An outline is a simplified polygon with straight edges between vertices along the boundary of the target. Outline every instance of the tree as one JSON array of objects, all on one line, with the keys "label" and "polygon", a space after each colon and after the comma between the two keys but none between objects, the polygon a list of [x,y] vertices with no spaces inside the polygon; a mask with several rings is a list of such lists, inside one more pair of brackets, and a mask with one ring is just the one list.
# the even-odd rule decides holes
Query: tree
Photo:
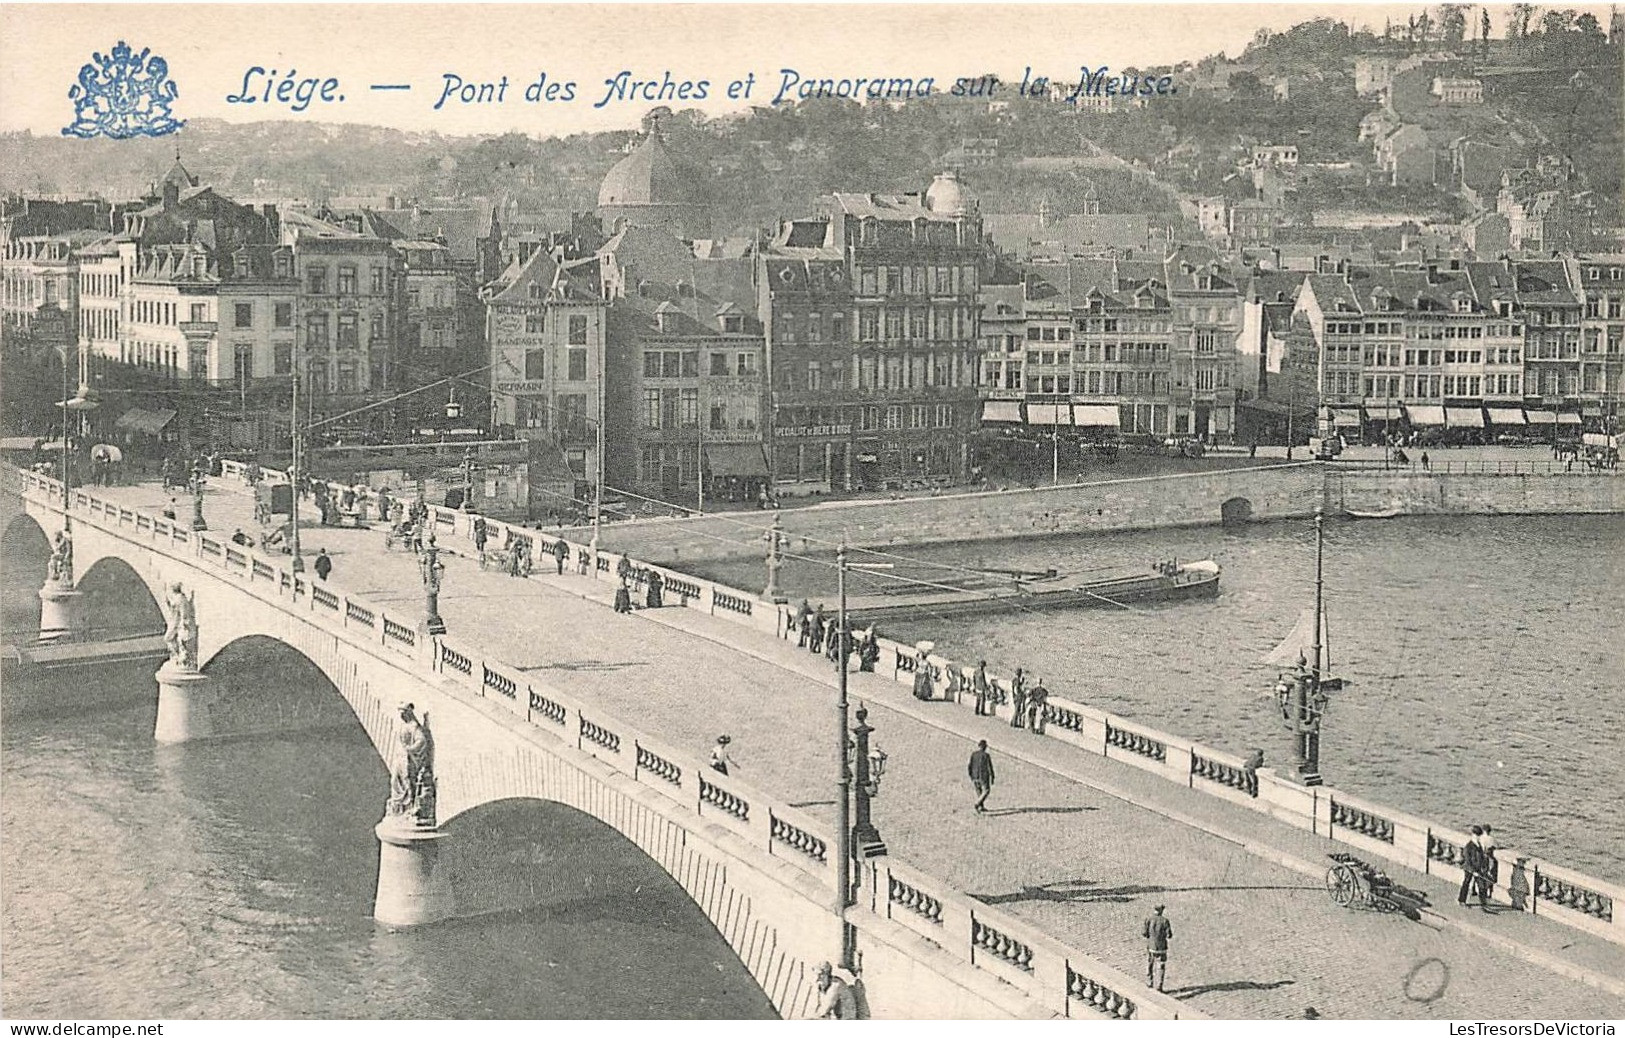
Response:
[{"label": "tree", "polygon": [[1507,39],[1523,41],[1528,39],[1529,33],[1529,25],[1536,10],[1535,5],[1526,3],[1516,3],[1512,5],[1507,30]]},{"label": "tree", "polygon": [[1440,39],[1448,46],[1458,46],[1463,42],[1466,32],[1466,18],[1464,8],[1453,4],[1442,7],[1439,12]]},{"label": "tree", "polygon": [[1480,44],[1482,57],[1487,60],[1489,55],[1489,42],[1491,30],[1490,16],[1487,8],[1481,9],[1480,32],[1481,39]]}]

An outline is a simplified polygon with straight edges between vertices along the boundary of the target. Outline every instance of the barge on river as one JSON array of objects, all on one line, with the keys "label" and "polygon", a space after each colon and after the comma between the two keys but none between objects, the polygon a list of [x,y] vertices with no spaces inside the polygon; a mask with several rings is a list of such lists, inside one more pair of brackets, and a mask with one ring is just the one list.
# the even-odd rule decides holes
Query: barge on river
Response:
[{"label": "barge on river", "polygon": [[1168,561],[1153,565],[1148,572],[1101,577],[1086,575],[1067,576],[1051,571],[1040,574],[1010,573],[1008,580],[975,587],[945,587],[947,583],[964,584],[956,579],[936,582],[937,586],[905,584],[891,588],[891,593],[849,597],[848,610],[858,624],[924,617],[967,616],[1004,612],[1089,607],[1111,607],[1216,596],[1221,569],[1212,559],[1188,562]]}]

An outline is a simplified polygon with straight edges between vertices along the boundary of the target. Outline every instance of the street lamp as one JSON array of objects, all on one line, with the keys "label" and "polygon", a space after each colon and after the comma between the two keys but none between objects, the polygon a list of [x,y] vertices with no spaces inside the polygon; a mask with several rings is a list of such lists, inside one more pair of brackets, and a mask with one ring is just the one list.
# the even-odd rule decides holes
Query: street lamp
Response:
[{"label": "street lamp", "polygon": [[[853,871],[852,788],[852,769],[848,754],[849,736],[848,664],[851,651],[850,624],[847,607],[847,574],[852,565],[849,561],[844,540],[837,551],[839,609],[836,635],[839,639],[837,658],[838,692],[836,707],[838,729],[837,754],[838,767],[837,788],[836,856],[837,866],[836,911],[842,926],[841,966],[849,971],[856,966],[855,930],[845,921],[845,912],[852,902]],[[895,568],[891,563],[859,564],[859,568],[880,570]],[[868,714],[860,710],[859,719],[866,740],[868,729],[861,724]],[[860,808],[863,819],[867,822],[868,805],[865,800]],[[884,854],[884,846],[875,832],[874,841]]]},{"label": "street lamp", "polygon": [[767,580],[763,594],[765,598],[776,603],[780,603],[786,600],[779,587],[779,574],[783,560],[783,550],[786,540],[779,515],[775,514],[771,528],[763,537],[768,543],[768,550],[766,558]]},{"label": "street lamp", "polygon": [[1323,717],[1328,700],[1322,689],[1323,570],[1322,563],[1324,514],[1318,507],[1315,514],[1316,544],[1316,582],[1312,663],[1306,663],[1301,654],[1292,678],[1277,687],[1283,717],[1294,740],[1294,766],[1304,786],[1319,786],[1323,781],[1319,767],[1320,736]]},{"label": "street lamp", "polygon": [[420,561],[422,580],[425,592],[425,630],[430,635],[442,635],[446,633],[446,625],[438,610],[438,596],[445,566],[438,560],[438,549],[433,540],[433,526],[430,524]]},{"label": "street lamp", "polygon": [[852,842],[858,857],[866,859],[886,854],[886,847],[871,818],[871,800],[878,795],[880,780],[884,775],[887,757],[885,753],[877,748],[871,749],[870,736],[874,730],[867,722],[868,710],[861,704],[856,713],[857,725],[853,730],[853,757],[856,767],[855,804]]}]

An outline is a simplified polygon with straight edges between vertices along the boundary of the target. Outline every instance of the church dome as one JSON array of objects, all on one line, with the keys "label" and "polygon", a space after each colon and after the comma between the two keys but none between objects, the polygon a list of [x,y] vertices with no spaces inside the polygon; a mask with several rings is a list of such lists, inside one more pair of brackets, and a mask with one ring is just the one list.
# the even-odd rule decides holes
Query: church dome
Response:
[{"label": "church dome", "polygon": [[613,166],[606,175],[600,187],[598,198],[598,207],[687,205],[693,202],[688,181],[661,141],[658,133],[650,133],[638,146]]},{"label": "church dome", "polygon": [[936,176],[927,191],[925,197],[927,208],[932,212],[950,216],[962,216],[975,207],[975,200],[972,194],[959,180],[955,171],[947,171]]}]

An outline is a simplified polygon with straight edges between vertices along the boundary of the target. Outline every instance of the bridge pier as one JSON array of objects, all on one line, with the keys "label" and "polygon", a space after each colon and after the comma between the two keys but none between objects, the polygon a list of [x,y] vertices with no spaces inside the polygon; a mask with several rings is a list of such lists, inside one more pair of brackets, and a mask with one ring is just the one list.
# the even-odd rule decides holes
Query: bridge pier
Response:
[{"label": "bridge pier", "polygon": [[212,736],[214,732],[209,710],[210,677],[198,671],[176,665],[173,661],[166,661],[155,674],[159,689],[158,708],[154,737],[156,743],[177,744]]},{"label": "bridge pier", "polygon": [[452,918],[456,914],[449,874],[444,866],[440,843],[448,834],[444,830],[407,828],[387,817],[374,829],[380,843],[380,858],[374,915],[376,921],[392,929],[412,928]]},{"label": "bridge pier", "polygon": [[40,641],[52,641],[68,638],[80,625],[84,594],[71,586],[65,586],[55,581],[50,581],[38,591],[41,602],[41,613],[39,635]]}]

